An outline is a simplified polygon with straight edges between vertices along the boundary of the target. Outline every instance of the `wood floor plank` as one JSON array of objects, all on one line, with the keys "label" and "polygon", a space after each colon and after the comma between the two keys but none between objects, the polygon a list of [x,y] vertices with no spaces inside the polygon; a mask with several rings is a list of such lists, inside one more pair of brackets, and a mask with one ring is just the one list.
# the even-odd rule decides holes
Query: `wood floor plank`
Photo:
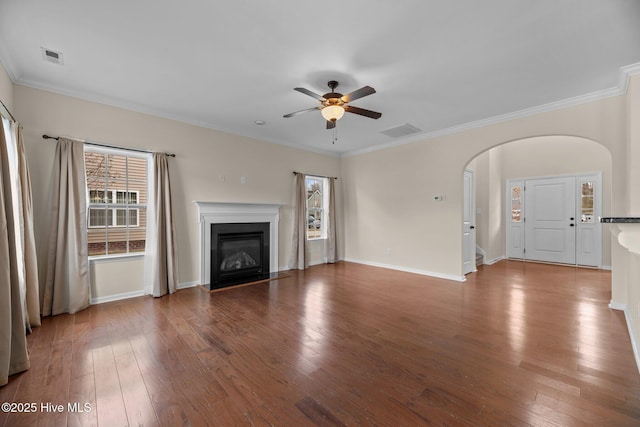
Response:
[{"label": "wood floor plank", "polygon": [[332,412],[310,397],[306,397],[295,403],[295,406],[308,418],[316,425],[324,427],[333,426],[341,427],[345,426]]},{"label": "wood floor plank", "polygon": [[[41,384],[46,380],[51,357],[49,352],[33,350],[30,356],[30,370],[11,378],[11,381],[16,381],[19,376],[20,380],[17,388],[14,392],[13,396],[7,396],[3,395],[4,387],[0,389],[1,402],[16,403],[35,403],[36,407],[35,411],[25,412],[13,412],[7,413],[7,417],[4,422],[4,426],[32,426],[37,424],[38,417],[40,414],[40,405],[43,400],[44,389]],[[43,325],[47,323],[45,318]]]},{"label": "wood floor plank", "polygon": [[93,350],[93,354],[95,371],[96,397],[96,405],[97,417],[99,425],[106,426],[120,427],[129,425],[127,417],[120,383],[113,353],[111,346],[106,346]]},{"label": "wood floor plank", "polygon": [[141,374],[134,354],[131,352],[114,355],[124,404],[129,425],[155,426],[159,424],[156,414]]},{"label": "wood floor plank", "polygon": [[[71,340],[61,340],[53,342],[52,346],[49,350],[51,355],[46,376],[46,382],[42,385],[43,389],[43,393],[41,397],[41,407],[47,407],[46,411],[41,409],[38,419],[38,426],[55,426],[67,424],[68,407],[67,406],[70,401],[69,394],[72,368],[68,350],[72,344]],[[58,329],[58,331],[64,330],[68,331],[72,329],[66,327]],[[70,315],[65,317],[70,320]]]},{"label": "wood floor plank", "polygon": [[464,283],[344,262],[297,271],[277,280],[210,293],[196,286],[161,298],[144,297],[93,306],[77,314],[48,317],[27,339],[31,357],[31,370],[11,378],[8,386],[0,388],[1,401],[30,402],[64,401],[87,403],[92,410],[85,413],[0,414],[0,426],[54,425],[95,426],[155,425],[172,426],[313,425],[512,425],[517,426],[640,425],[640,380],[623,313],[609,309],[611,272],[597,270],[510,261],[502,261],[469,274]]},{"label": "wood floor plank", "polygon": [[98,426],[95,393],[95,378],[93,372],[80,376],[72,375],[70,386],[69,399],[69,403],[76,404],[80,410],[69,411],[67,420],[68,426],[80,427],[81,426]]}]

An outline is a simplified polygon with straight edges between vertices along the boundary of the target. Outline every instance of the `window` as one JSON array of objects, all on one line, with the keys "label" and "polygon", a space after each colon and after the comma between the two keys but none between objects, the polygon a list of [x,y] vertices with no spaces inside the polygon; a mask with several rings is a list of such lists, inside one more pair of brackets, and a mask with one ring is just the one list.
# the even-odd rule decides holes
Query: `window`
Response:
[{"label": "window", "polygon": [[306,176],[307,200],[306,204],[307,210],[307,240],[326,239],[326,223],[328,203],[328,179],[322,177]]},{"label": "window", "polygon": [[581,223],[594,223],[594,190],[595,182],[581,182]]},{"label": "window", "polygon": [[[139,226],[139,208],[132,208],[124,209],[115,207],[106,210],[102,208],[90,208],[89,213],[88,224],[89,228],[104,227],[108,225],[114,227]],[[122,205],[137,205],[139,191],[100,190],[90,189],[89,194],[90,204],[98,204],[103,205],[106,203],[113,204],[113,206]],[[125,222],[128,214],[129,222]]]},{"label": "window", "polygon": [[145,251],[147,199],[147,176],[149,156],[132,154],[128,151],[87,147],[85,149],[85,161],[88,201],[88,236],[90,256],[138,253]]},{"label": "window", "polygon": [[511,222],[522,222],[521,212],[522,214],[522,192],[520,186],[512,186],[511,189]]}]

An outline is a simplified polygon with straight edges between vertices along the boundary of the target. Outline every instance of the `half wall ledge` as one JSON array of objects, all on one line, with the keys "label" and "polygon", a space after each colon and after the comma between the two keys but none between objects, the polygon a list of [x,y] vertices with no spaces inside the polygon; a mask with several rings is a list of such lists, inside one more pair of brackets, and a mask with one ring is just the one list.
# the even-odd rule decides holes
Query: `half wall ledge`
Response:
[{"label": "half wall ledge", "polygon": [[600,223],[640,223],[640,217],[601,217],[600,219]]}]

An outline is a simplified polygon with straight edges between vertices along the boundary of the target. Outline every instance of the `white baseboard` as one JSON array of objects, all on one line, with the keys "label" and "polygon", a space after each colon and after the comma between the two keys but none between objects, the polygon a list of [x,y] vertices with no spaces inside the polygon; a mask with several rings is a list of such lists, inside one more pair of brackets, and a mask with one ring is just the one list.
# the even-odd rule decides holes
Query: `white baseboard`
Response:
[{"label": "white baseboard", "polygon": [[640,373],[640,348],[639,344],[636,340],[636,332],[632,322],[627,307],[624,311],[629,334],[636,363],[637,368]]},{"label": "white baseboard", "polygon": [[640,346],[635,337],[636,337],[635,329],[629,313],[627,304],[618,303],[610,300],[609,308],[622,311],[624,312],[626,322],[630,339],[632,345],[632,349],[636,363],[637,368],[640,373]]},{"label": "white baseboard", "polygon": [[504,256],[500,256],[495,258],[494,258],[490,260],[484,262],[484,265],[492,265],[496,263],[505,259],[507,258]]},{"label": "white baseboard", "polygon": [[200,284],[199,281],[193,281],[189,282],[180,283],[177,285],[177,289],[184,289],[194,287],[199,285]]},{"label": "white baseboard", "polygon": [[608,306],[609,306],[609,308],[616,310],[625,311],[626,313],[627,305],[625,304],[619,303],[612,301],[611,300]]},{"label": "white baseboard", "polygon": [[[90,298],[90,304],[93,305],[116,301],[143,296],[145,295],[144,290],[138,290],[140,291],[135,291],[117,294],[94,298]],[[190,282],[186,282],[178,284],[177,287],[178,290],[192,287],[200,285],[198,281],[194,281]]]},{"label": "white baseboard", "polygon": [[[308,267],[324,264],[328,264],[330,263],[326,260],[321,260],[319,261],[311,262]],[[280,266],[278,270],[280,272],[288,271],[293,270],[288,266]],[[335,261],[336,262],[345,261],[344,259],[340,258]]]},{"label": "white baseboard", "polygon": [[145,295],[143,290],[138,290],[140,291],[136,291],[111,295],[106,296],[102,297],[92,298],[90,300],[90,304],[93,305],[122,300],[141,296]]},{"label": "white baseboard", "polygon": [[395,270],[417,274],[432,277],[440,278],[458,282],[463,282],[467,279],[463,276],[458,276],[446,274],[424,270],[404,267],[393,265],[381,263],[360,260],[349,258],[345,258],[344,261],[377,267],[385,268]]},{"label": "white baseboard", "polygon": [[635,338],[637,336],[627,310],[625,310],[625,319],[627,320],[627,324],[630,335],[632,347],[637,367],[640,373],[640,347],[638,343]]}]

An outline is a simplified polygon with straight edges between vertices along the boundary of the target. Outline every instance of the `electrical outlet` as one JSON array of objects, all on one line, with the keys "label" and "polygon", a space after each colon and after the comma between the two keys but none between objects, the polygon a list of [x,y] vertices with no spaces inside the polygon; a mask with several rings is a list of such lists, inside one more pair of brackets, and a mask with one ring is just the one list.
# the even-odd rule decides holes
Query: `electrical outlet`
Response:
[{"label": "electrical outlet", "polygon": [[391,248],[385,248],[384,252],[385,254],[386,255],[390,255],[392,251]]},{"label": "electrical outlet", "polygon": [[247,182],[247,178],[245,176],[241,176],[240,181],[241,184],[246,184]]}]

